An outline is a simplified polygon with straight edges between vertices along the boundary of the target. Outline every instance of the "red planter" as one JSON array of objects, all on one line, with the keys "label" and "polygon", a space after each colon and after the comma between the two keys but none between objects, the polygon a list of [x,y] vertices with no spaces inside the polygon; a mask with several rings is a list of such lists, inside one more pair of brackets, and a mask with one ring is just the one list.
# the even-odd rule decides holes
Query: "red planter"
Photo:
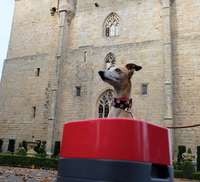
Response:
[{"label": "red planter", "polygon": [[170,165],[171,163],[168,129],[164,128],[145,122],[135,120],[125,119],[98,119],[94,120],[89,120],[67,123],[64,125],[64,129],[62,142],[61,149],[61,157],[66,158],[85,158],[100,159],[119,160],[136,161],[145,162],[149,162],[157,164],[161,164]]}]

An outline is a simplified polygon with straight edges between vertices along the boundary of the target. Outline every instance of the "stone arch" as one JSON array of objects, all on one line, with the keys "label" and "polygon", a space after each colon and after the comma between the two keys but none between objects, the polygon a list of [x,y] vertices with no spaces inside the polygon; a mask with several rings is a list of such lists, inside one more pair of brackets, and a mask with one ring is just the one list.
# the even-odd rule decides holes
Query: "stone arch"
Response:
[{"label": "stone arch", "polygon": [[109,14],[105,20],[104,25],[104,35],[107,37],[112,37],[119,36],[119,22],[120,18],[119,17],[116,13],[113,12]]}]

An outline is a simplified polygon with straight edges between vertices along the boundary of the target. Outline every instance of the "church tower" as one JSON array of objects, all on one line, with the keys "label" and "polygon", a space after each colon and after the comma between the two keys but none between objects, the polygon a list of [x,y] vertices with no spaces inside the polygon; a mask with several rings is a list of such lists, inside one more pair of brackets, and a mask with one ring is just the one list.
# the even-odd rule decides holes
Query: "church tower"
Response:
[{"label": "church tower", "polygon": [[[11,35],[7,58],[5,62],[0,87],[0,138],[3,142],[2,150],[7,151],[9,145],[14,144],[17,149],[19,142],[36,140],[45,141],[48,154],[52,154],[55,143],[59,144],[62,135],[63,123],[69,121],[100,117],[106,117],[108,113],[113,94],[112,88],[101,80],[98,75],[98,71],[103,69],[110,65],[124,65],[128,63],[133,63],[143,66],[142,71],[132,77],[133,85],[132,91],[133,103],[133,113],[136,118],[164,126],[181,126],[198,124],[200,109],[199,99],[200,95],[200,66],[199,62],[200,42],[200,24],[198,20],[200,8],[199,1],[192,1],[189,5],[187,0],[78,0],[15,0],[15,9]],[[200,145],[199,128],[184,128],[171,131],[174,150],[180,145],[184,145],[188,148],[192,148],[193,154],[196,150],[196,146]]]},{"label": "church tower", "polygon": [[52,152],[53,144],[53,135],[56,118],[56,108],[58,92],[59,72],[63,59],[62,54],[67,48],[67,41],[69,34],[69,30],[70,24],[75,12],[75,1],[71,0],[44,0],[40,1],[30,0],[16,0],[12,29],[8,52],[4,65],[1,84],[0,103],[0,113],[1,119],[0,136],[3,140],[3,150],[6,151],[9,144],[9,142],[14,143],[17,149],[19,142],[26,141],[38,140],[47,142],[47,148],[48,152]]}]

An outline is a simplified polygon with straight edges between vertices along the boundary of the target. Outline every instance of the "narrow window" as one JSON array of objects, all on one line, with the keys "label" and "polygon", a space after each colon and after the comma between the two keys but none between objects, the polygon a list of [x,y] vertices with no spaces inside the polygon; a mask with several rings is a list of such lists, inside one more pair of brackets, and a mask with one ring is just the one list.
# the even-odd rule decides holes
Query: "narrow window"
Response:
[{"label": "narrow window", "polygon": [[54,156],[58,156],[60,152],[60,141],[56,141],[54,147]]},{"label": "narrow window", "polygon": [[33,118],[37,117],[36,116],[36,106],[33,106]]},{"label": "narrow window", "polygon": [[8,151],[13,153],[15,150],[15,140],[14,139],[10,139],[9,142],[8,147]]},{"label": "narrow window", "polygon": [[0,154],[3,150],[3,139],[0,139]]},{"label": "narrow window", "polygon": [[40,76],[40,68],[37,68],[35,72],[35,76],[38,77]]},{"label": "narrow window", "polygon": [[148,95],[148,84],[142,84],[141,89],[141,94],[144,95]]},{"label": "narrow window", "polygon": [[78,86],[76,88],[76,96],[81,96],[81,88],[82,87]]},{"label": "narrow window", "polygon": [[87,51],[84,51],[84,62],[87,62]]}]

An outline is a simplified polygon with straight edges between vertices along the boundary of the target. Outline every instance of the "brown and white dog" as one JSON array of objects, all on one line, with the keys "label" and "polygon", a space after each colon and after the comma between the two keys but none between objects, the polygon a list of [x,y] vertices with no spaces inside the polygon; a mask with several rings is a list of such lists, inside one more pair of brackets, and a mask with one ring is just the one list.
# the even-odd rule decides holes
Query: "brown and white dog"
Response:
[{"label": "brown and white dog", "polygon": [[130,98],[131,92],[131,80],[132,76],[134,73],[134,71],[138,71],[142,69],[142,67],[132,63],[130,63],[124,66],[125,67],[112,66],[108,68],[104,71],[99,71],[99,74],[102,80],[113,86],[114,90],[114,97],[108,117],[111,118],[119,117],[124,118],[128,118],[132,117],[131,109],[132,103],[132,99]]}]

